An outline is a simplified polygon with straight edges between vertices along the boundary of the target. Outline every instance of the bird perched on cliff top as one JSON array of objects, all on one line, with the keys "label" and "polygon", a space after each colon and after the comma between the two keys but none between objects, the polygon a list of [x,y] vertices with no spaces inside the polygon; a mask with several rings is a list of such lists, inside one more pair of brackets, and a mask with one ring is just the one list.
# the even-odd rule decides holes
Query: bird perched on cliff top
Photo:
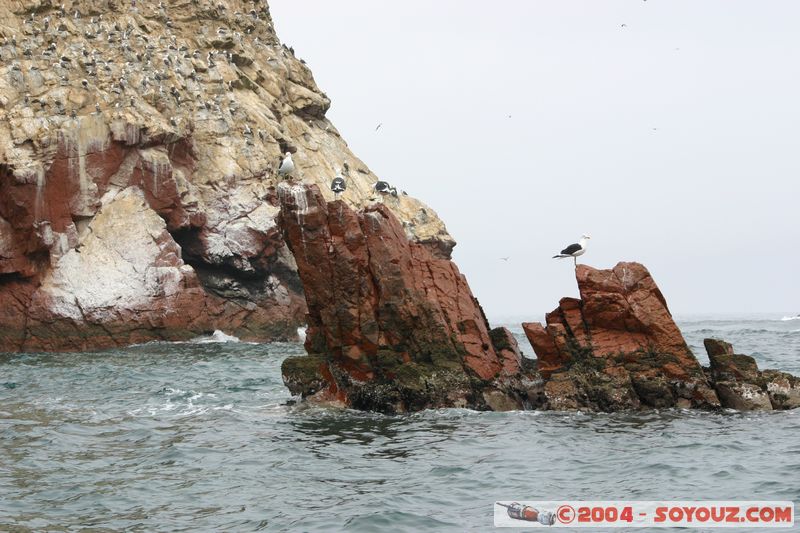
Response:
[{"label": "bird perched on cliff top", "polygon": [[341,175],[341,171],[337,171],[337,175],[332,181],[330,186],[332,191],[335,193],[335,197],[338,199],[339,195],[346,190],[346,183],[344,179]]},{"label": "bird perched on cliff top", "polygon": [[291,152],[287,151],[279,167],[278,172],[279,176],[285,177],[290,174],[295,170],[295,165],[293,161],[291,156]]},{"label": "bird perched on cliff top", "polygon": [[391,189],[391,187],[389,183],[384,181],[377,181],[373,187],[375,191],[381,194],[389,194]]},{"label": "bird perched on cliff top", "polygon": [[575,265],[577,265],[577,257],[582,255],[586,252],[587,246],[587,242],[591,237],[588,235],[584,234],[578,243],[571,244],[564,249],[558,254],[552,257],[561,259],[569,257],[573,257]]},{"label": "bird perched on cliff top", "polygon": [[377,181],[373,187],[375,191],[384,196],[389,194],[395,197],[399,195],[396,187],[392,186],[387,182],[383,181]]}]

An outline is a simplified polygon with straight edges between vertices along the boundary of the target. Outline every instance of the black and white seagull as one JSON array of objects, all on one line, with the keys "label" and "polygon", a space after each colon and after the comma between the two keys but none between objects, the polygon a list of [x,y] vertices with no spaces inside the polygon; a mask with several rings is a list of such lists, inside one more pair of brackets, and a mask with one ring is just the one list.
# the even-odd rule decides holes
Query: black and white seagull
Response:
[{"label": "black and white seagull", "polygon": [[577,265],[577,257],[582,255],[586,252],[587,246],[587,241],[591,238],[589,235],[583,234],[579,242],[571,244],[564,249],[558,254],[552,257],[561,259],[569,257],[573,257],[575,265]]},{"label": "black and white seagull", "polygon": [[391,185],[385,181],[377,181],[374,186],[374,190],[378,193],[384,196],[389,194],[397,198],[398,194],[397,188]]},{"label": "black and white seagull", "polygon": [[346,183],[344,179],[341,175],[341,171],[337,171],[337,175],[332,181],[330,187],[334,193],[336,198],[338,199],[339,195],[346,190]]},{"label": "black and white seagull", "polygon": [[384,194],[389,194],[391,190],[391,187],[389,183],[385,181],[377,181],[374,186],[374,190],[379,193]]},{"label": "black and white seagull", "polygon": [[287,151],[279,167],[278,172],[279,176],[283,176],[284,177],[293,172],[295,168],[295,166],[291,156],[291,152]]}]

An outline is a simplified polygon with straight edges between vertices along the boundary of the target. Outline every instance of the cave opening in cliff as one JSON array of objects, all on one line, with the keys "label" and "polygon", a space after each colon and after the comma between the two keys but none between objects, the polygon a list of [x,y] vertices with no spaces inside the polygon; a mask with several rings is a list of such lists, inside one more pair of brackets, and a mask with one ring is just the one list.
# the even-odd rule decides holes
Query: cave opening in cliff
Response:
[{"label": "cave opening in cliff", "polygon": [[273,297],[278,286],[282,284],[290,291],[303,296],[303,287],[299,277],[286,257],[290,255],[287,249],[271,254],[263,253],[260,257],[247,259],[235,256],[220,258],[212,262],[202,253],[202,228],[190,227],[171,232],[172,237],[180,247],[182,260],[194,269],[204,290],[221,297],[251,301]]}]

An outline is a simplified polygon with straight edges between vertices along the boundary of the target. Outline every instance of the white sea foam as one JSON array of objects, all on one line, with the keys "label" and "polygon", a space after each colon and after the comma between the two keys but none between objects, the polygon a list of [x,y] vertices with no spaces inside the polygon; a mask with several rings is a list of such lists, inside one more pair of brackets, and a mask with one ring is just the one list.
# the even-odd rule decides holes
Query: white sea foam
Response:
[{"label": "white sea foam", "polygon": [[785,316],[781,318],[781,321],[787,321],[800,320],[800,315],[795,315],[797,316]]},{"label": "white sea foam", "polygon": [[297,329],[297,333],[300,343],[304,343],[306,339],[307,327],[308,326],[304,326],[302,327],[298,327]]},{"label": "white sea foam", "polygon": [[214,343],[237,343],[241,342],[239,338],[225,333],[220,330],[215,330],[212,335],[208,336],[203,336],[192,339],[190,342],[199,344]]},{"label": "white sea foam", "polygon": [[128,412],[132,416],[136,417],[171,416],[176,416],[180,417],[204,414],[209,411],[209,406],[196,404],[197,400],[202,400],[213,397],[212,395],[195,391],[187,391],[170,387],[165,387],[160,393],[166,397],[165,401],[152,402],[146,405]]}]

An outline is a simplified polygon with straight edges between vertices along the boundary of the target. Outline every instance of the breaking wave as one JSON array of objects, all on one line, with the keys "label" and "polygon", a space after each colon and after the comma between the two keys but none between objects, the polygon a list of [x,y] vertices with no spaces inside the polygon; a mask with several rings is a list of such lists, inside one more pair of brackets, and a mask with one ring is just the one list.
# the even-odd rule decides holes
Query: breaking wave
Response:
[{"label": "breaking wave", "polygon": [[197,344],[218,343],[240,343],[241,341],[239,338],[231,335],[229,335],[220,330],[216,330],[209,336],[203,336],[192,339],[190,342]]}]

